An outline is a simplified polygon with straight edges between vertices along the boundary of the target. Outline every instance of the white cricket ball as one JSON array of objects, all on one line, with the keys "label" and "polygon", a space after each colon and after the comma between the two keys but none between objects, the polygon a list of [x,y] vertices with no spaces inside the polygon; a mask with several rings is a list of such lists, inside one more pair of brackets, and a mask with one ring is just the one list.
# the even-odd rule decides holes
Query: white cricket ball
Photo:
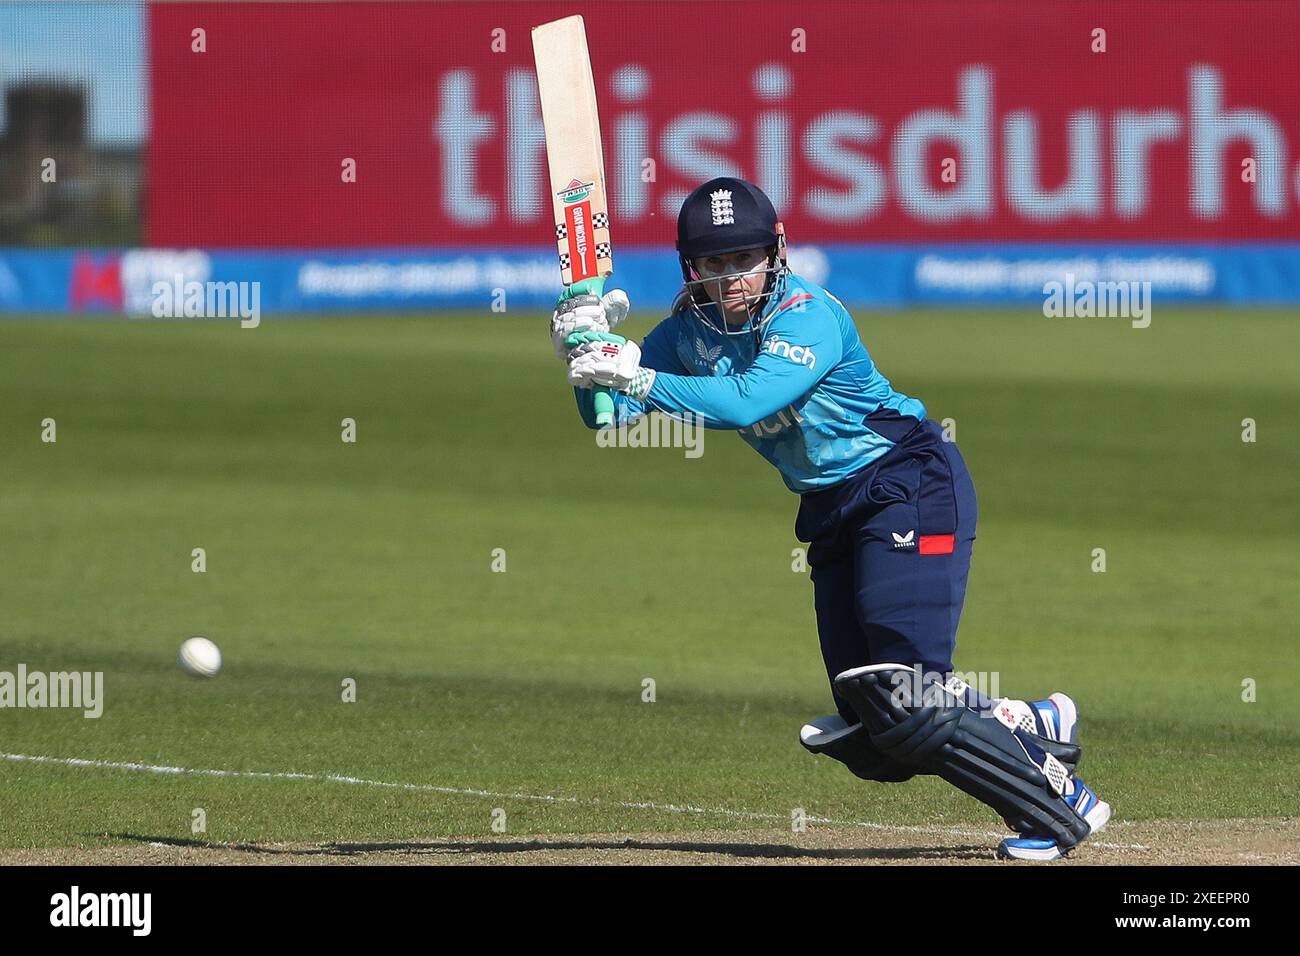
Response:
[{"label": "white cricket ball", "polygon": [[178,663],[185,672],[198,677],[215,677],[223,666],[221,652],[215,643],[205,637],[195,636],[184,641],[180,649]]}]

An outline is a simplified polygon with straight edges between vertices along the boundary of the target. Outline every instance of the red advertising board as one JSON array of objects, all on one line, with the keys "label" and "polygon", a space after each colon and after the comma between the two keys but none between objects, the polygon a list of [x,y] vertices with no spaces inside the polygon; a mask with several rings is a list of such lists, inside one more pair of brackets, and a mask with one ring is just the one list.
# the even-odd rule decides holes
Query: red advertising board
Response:
[{"label": "red advertising board", "polygon": [[677,206],[688,189],[714,174],[742,175],[768,190],[795,238],[815,241],[1164,240],[1300,240],[1300,3],[1215,0],[864,2],[632,2],[614,3],[157,3],[150,8],[151,117],[148,234],[154,245],[315,247],[539,244],[550,228],[544,148],[529,38],[531,25],[577,12],[585,16],[600,105],[615,243],[670,243]]}]

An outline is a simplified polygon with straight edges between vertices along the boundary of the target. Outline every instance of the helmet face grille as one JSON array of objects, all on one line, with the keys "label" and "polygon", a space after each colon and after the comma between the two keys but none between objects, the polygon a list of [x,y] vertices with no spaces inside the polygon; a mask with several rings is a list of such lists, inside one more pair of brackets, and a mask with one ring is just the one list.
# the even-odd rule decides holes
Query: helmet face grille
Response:
[{"label": "helmet face grille", "polygon": [[[683,287],[674,303],[674,311],[686,304],[695,318],[719,335],[754,335],[756,343],[761,339],[765,326],[772,316],[762,317],[780,296],[789,272],[786,260],[786,250],[783,232],[778,229],[774,252],[768,256],[766,268],[702,278],[686,255],[680,255],[683,277]],[[715,303],[706,286],[711,283],[722,283],[739,276],[750,276],[762,273],[765,277],[763,290],[756,294],[742,289],[738,297],[745,303],[747,320],[737,328],[729,324],[721,307]]]},{"label": "helmet face grille", "polygon": [[[705,183],[693,191],[684,202],[679,215],[677,248],[683,277],[683,288],[673,306],[687,306],[693,315],[715,333],[729,336],[751,334],[759,344],[768,319],[763,318],[784,289],[788,270],[784,229],[770,200],[756,185],[733,177],[719,177]],[[765,268],[704,278],[694,267],[693,260],[713,255],[724,255],[755,248],[768,250]],[[737,328],[728,323],[726,313],[709,293],[709,283],[720,296],[722,284],[738,276],[751,276],[758,273],[766,275],[762,291],[755,294],[743,287],[738,297],[744,303],[746,320]]]}]

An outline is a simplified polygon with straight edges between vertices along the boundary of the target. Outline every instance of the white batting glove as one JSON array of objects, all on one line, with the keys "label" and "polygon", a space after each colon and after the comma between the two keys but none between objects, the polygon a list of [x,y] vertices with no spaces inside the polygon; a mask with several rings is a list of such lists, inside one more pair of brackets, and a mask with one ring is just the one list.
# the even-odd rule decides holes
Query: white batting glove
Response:
[{"label": "white batting glove", "polygon": [[567,359],[570,350],[565,344],[565,339],[574,332],[608,332],[627,317],[630,307],[629,299],[623,290],[612,290],[599,299],[593,295],[583,295],[564,298],[558,303],[551,321],[551,333],[553,349],[559,359]]},{"label": "white batting glove", "polygon": [[638,345],[615,335],[607,335],[601,339],[582,343],[569,354],[569,382],[576,387],[589,388],[592,383],[612,388],[642,401],[651,389],[655,376],[654,370],[640,367],[641,351]]},{"label": "white batting glove", "polygon": [[571,364],[566,371],[568,383],[575,388],[582,389],[591,389],[595,383],[592,378],[592,372],[590,368],[584,367],[574,368]]}]

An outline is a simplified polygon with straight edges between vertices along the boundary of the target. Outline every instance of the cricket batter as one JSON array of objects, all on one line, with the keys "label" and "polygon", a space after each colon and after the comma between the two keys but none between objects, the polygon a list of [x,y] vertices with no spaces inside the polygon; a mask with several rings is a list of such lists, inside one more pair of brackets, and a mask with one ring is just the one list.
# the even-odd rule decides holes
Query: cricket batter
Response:
[{"label": "cricket batter", "polygon": [[788,271],[784,230],[770,201],[755,185],[725,176],[709,181],[690,194],[679,213],[677,244],[684,284],[670,315],[640,345],[609,332],[629,311],[625,292],[561,297],[551,324],[553,347],[566,364],[584,422],[595,428],[593,383],[614,389],[617,425],[653,410],[733,431],[778,469],[788,488],[801,496],[795,536],[808,543],[819,639],[838,714],[805,724],[800,740],[808,750],[838,759],[863,779],[899,783],[919,774],[936,774],[995,809],[1018,835],[1001,841],[999,856],[1021,859],[1056,859],[1107,823],[1111,809],[1077,778],[1076,706],[1064,693],[1040,701],[992,700],[952,674],[957,625],[965,594],[977,518],[975,490],[962,456],[918,399],[897,392],[872,361],[847,310],[832,294]]}]

